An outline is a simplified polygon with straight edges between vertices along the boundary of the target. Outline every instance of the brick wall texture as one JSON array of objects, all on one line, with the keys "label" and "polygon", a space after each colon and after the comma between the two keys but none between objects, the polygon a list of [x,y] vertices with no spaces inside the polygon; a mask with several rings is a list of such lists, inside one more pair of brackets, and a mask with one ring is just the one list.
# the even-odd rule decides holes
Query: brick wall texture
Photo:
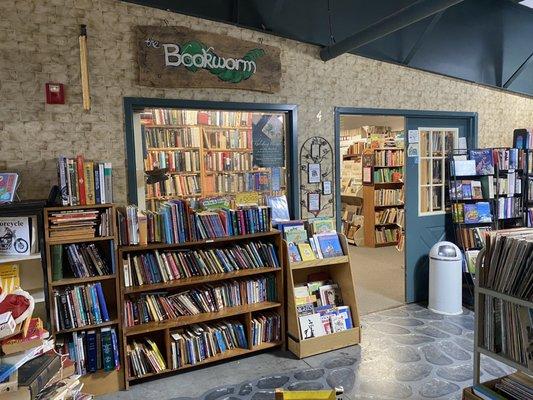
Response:
[{"label": "brick wall texture", "polygon": [[[533,99],[504,92],[457,80],[352,55],[344,55],[326,63],[319,60],[317,47],[223,24],[112,0],[0,0],[0,100],[0,168],[19,171],[22,182],[20,192],[23,198],[45,197],[56,180],[56,159],[60,154],[71,155],[81,153],[89,158],[112,161],[114,166],[116,202],[126,203],[126,181],[123,98],[127,96],[206,100],[281,103],[298,104],[298,131],[300,146],[307,137],[318,135],[328,138],[332,143],[334,134],[333,111],[335,106],[458,111],[478,112],[480,146],[511,145],[513,128],[533,125]],[[136,66],[132,27],[140,25],[180,25],[279,47],[281,51],[282,70],[281,91],[275,94],[217,89],[156,89],[136,85]],[[78,36],[80,23],[88,26],[92,108],[89,113],[82,110],[79,65]],[[67,100],[65,105],[44,105],[44,84],[51,81],[65,83]]]}]

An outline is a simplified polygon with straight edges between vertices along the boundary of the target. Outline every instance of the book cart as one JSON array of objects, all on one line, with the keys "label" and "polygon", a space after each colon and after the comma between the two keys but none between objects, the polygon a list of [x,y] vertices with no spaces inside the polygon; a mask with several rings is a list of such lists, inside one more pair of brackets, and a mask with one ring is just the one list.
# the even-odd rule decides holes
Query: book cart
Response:
[{"label": "book cart", "polygon": [[[396,148],[364,149],[363,156],[363,204],[364,226],[364,246],[369,247],[397,246],[403,233],[403,223],[398,223],[398,219],[404,208],[403,193],[398,201],[390,201],[393,196],[388,196],[388,193],[401,193],[404,189],[403,179],[396,181],[392,178],[393,173],[403,173],[404,163],[404,149]],[[382,223],[376,220],[376,213],[388,211],[394,211],[396,215],[395,221]],[[386,240],[377,240],[382,233]],[[385,232],[390,233],[387,238]],[[379,175],[380,179],[376,179]]]},{"label": "book cart", "polygon": [[[78,285],[100,282],[103,290],[109,315],[109,321],[96,324],[60,330],[56,329],[56,315],[51,311],[50,325],[52,335],[57,343],[58,338],[68,336],[75,332],[88,331],[108,327],[116,328],[117,339],[120,339],[121,333],[119,298],[119,284],[116,263],[117,234],[115,206],[111,204],[96,204],[98,205],[49,207],[44,209],[44,231],[45,249],[47,264],[47,275],[48,295],[50,308],[54,307],[54,291]],[[104,256],[107,263],[111,268],[113,274],[80,278],[66,278],[54,280],[52,271],[54,264],[53,247],[57,245],[80,244],[93,244],[97,246]],[[106,236],[98,236],[91,238],[68,237],[56,238],[50,237],[50,214],[61,212],[89,211],[87,210],[98,210],[100,216],[107,211],[109,218],[110,234]],[[84,385],[84,390],[90,394],[99,395],[115,392],[122,388],[124,364],[124,357],[119,353],[120,368],[109,372],[101,370],[81,376],[80,380]],[[64,270],[67,256],[63,256],[61,266]]]},{"label": "book cart", "polygon": [[[122,351],[125,356],[124,383],[126,390],[132,384],[141,382],[147,379],[181,372],[190,369],[268,349],[279,347],[284,344],[285,331],[284,322],[284,286],[283,282],[284,268],[284,258],[281,253],[282,243],[280,231],[274,230],[266,232],[171,244],[151,243],[145,245],[138,245],[118,246],[118,258],[121,263],[130,255],[140,254],[155,250],[162,251],[175,250],[214,249],[232,245],[241,245],[248,242],[268,242],[273,244],[276,251],[281,268],[268,267],[239,270],[223,273],[177,279],[161,283],[125,287],[124,270],[120,267],[120,303],[123,304],[129,298],[152,292],[173,291],[209,284],[220,283],[230,280],[268,274],[274,274],[276,279],[276,291],[277,301],[268,301],[232,307],[226,307],[220,311],[183,316],[158,322],[150,322],[122,328]],[[236,348],[228,350],[193,364],[187,364],[177,368],[169,368],[172,364],[171,333],[177,329],[197,324],[220,321],[228,318],[239,321],[244,325],[248,344],[248,348]],[[155,373],[150,373],[140,376],[132,376],[127,358],[128,344],[137,339],[141,339],[147,336],[156,343],[165,361],[166,369]],[[252,320],[257,313],[273,311],[279,314],[281,322],[280,333],[281,340],[276,342],[264,342],[253,347],[252,340]]]},{"label": "book cart", "polygon": [[[283,239],[284,258],[286,263],[287,299],[287,345],[289,350],[299,358],[303,358],[349,346],[359,344],[361,340],[361,331],[355,291],[355,282],[350,262],[348,244],[346,238],[343,234],[338,234],[344,256],[328,258],[290,263],[288,253],[288,243]],[[299,284],[307,282],[308,274],[326,271],[338,285],[341,291],[344,305],[349,306],[353,324],[353,328],[343,331],[303,340],[301,336],[297,311],[295,300],[294,287]]]},{"label": "book cart", "polygon": [[[486,311],[487,306],[486,297],[490,297],[517,306],[528,308],[530,316],[533,305],[533,301],[525,299],[496,290],[485,287],[480,283],[480,279],[475,279],[474,295],[475,299],[474,355],[473,356],[473,387],[468,387],[463,390],[463,399],[470,400],[477,400],[482,399],[474,393],[473,388],[479,387],[481,373],[480,369],[481,357],[482,354],[509,366],[520,372],[524,373],[529,377],[523,377],[528,381],[529,391],[533,390],[533,371],[530,360],[526,354],[524,359],[528,359],[528,365],[518,362],[503,352],[496,352],[489,350],[484,342],[485,330],[489,329],[488,325],[498,321],[496,314],[492,314],[496,321],[486,321]],[[476,276],[479,277],[482,268],[486,268],[490,261],[485,248],[480,253],[476,262]],[[525,337],[522,336],[516,326],[505,328],[511,330],[511,340],[516,341],[521,339],[529,342],[529,346],[531,346],[531,333]],[[502,378],[498,378],[490,381],[484,382],[483,386],[493,390],[495,386],[500,382]],[[533,229],[517,229],[517,231],[523,231],[533,235]],[[526,346],[523,350],[531,355],[531,349]],[[503,324],[500,318],[498,323]]]}]

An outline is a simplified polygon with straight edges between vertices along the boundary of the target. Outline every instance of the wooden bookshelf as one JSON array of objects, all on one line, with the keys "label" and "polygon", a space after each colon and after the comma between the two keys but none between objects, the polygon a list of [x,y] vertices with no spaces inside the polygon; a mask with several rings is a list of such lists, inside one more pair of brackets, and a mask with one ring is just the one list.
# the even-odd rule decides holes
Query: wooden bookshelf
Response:
[{"label": "wooden bookshelf", "polygon": [[[289,261],[287,241],[283,241],[283,247],[286,266],[287,298],[287,339],[288,349],[299,358],[303,358],[357,344],[361,342],[361,333],[360,322],[355,291],[355,281],[350,262],[348,245],[344,234],[338,234],[344,256],[312,260],[293,263]],[[326,271],[335,283],[339,285],[344,304],[350,307],[353,328],[343,331],[303,340],[301,338],[299,322],[295,300],[294,289],[296,285],[306,283],[309,274]]]},{"label": "wooden bookshelf", "polygon": [[[363,204],[364,226],[364,245],[368,247],[381,247],[394,246],[398,245],[400,237],[403,233],[403,227],[396,222],[383,224],[376,223],[376,213],[390,209],[396,208],[398,213],[404,208],[404,203],[388,204],[382,204],[376,203],[375,197],[376,191],[385,190],[404,190],[403,176],[404,172],[404,149],[396,148],[381,148],[377,149],[368,149],[363,152],[363,170],[367,170],[366,174],[370,179],[363,182]],[[380,174],[389,169],[401,170],[402,177],[402,181],[376,181],[375,176],[376,171]],[[376,233],[380,230],[385,230],[387,229],[396,230],[395,240],[388,240],[384,242],[378,242],[376,239]],[[382,152],[388,152],[393,155],[393,161],[389,164],[383,164]]]},{"label": "wooden bookshelf", "polygon": [[[69,336],[74,332],[87,331],[107,327],[115,327],[118,341],[121,336],[121,307],[118,307],[119,301],[119,286],[116,257],[116,246],[118,242],[115,207],[113,204],[95,204],[97,205],[53,207],[44,208],[44,238],[47,269],[46,276],[49,302],[49,306],[52,311],[50,317],[51,333],[55,340],[59,336]],[[110,320],[97,324],[92,324],[70,329],[57,330],[54,311],[53,294],[55,290],[69,286],[83,285],[101,281]],[[52,270],[53,266],[52,253],[52,246],[56,245],[79,244],[81,243],[103,243],[109,246],[106,255],[109,259],[107,261],[110,266],[114,266],[115,270],[112,274],[108,275],[78,278],[74,277],[68,277],[58,280],[53,280]],[[109,221],[112,234],[108,236],[81,238],[77,237],[67,238],[50,238],[49,219],[50,214],[58,212],[81,210],[98,210],[103,211],[111,209]],[[115,392],[123,388],[123,380],[125,361],[119,342],[120,369],[109,372],[101,370],[81,376],[80,381],[84,383],[84,391],[96,395],[101,395]],[[63,256],[63,271],[67,270],[65,256]]]},{"label": "wooden bookshelf", "polygon": [[[252,346],[252,323],[255,313],[266,311],[275,311],[281,317],[281,338],[285,338],[284,303],[284,278],[285,260],[282,250],[282,243],[280,231],[275,230],[271,231],[184,243],[171,244],[153,243],[146,245],[119,246],[118,251],[120,291],[119,295],[120,304],[124,304],[127,299],[154,291],[178,291],[184,287],[192,287],[235,279],[255,276],[261,274],[274,274],[276,278],[276,287],[277,301],[267,301],[233,307],[227,307],[218,312],[214,312],[183,316],[158,322],[152,322],[126,327],[121,330],[121,338],[122,352],[126,356],[128,342],[145,337],[155,338],[160,351],[164,358],[167,368],[162,371],[141,376],[131,376],[126,360],[124,371],[124,386],[128,389],[130,384],[152,378],[168,375],[192,368],[204,366],[214,362],[226,360],[256,352],[274,348],[284,345],[284,340],[273,343],[263,343],[257,346]],[[196,276],[174,280],[163,283],[125,287],[123,260],[127,259],[127,255],[134,255],[156,250],[166,251],[171,250],[218,248],[225,246],[248,242],[268,242],[273,244],[276,251],[281,268],[253,268],[203,276]],[[248,348],[237,348],[223,352],[193,365],[186,365],[172,370],[171,333],[175,328],[224,319],[239,320],[244,326],[247,338]]]},{"label": "wooden bookshelf", "polygon": [[[148,153],[161,152],[177,152],[188,151],[197,153],[199,162],[199,171],[169,171],[168,174],[172,177],[177,175],[186,177],[196,176],[200,192],[187,194],[178,194],[156,195],[155,184],[149,193],[147,185],[145,190],[146,208],[155,211],[160,202],[174,199],[193,198],[220,195],[235,196],[241,190],[223,190],[225,184],[233,187],[239,175],[250,173],[268,174],[270,182],[271,172],[270,168],[253,167],[253,151],[251,131],[253,126],[221,126],[197,124],[165,125],[159,124],[155,125],[143,123],[143,128],[147,136],[152,130],[173,129],[183,129],[190,128],[196,130],[190,135],[198,135],[196,146],[187,147],[151,146],[146,141],[146,148]],[[207,159],[211,155],[215,156],[219,153],[226,153],[238,156],[238,154],[246,154],[249,159],[249,168],[243,169],[234,169],[223,171],[218,171],[207,168]],[[207,136],[218,131],[235,131],[242,135],[247,135],[248,147],[215,147],[209,143]],[[279,191],[267,190],[248,190],[265,195],[278,195],[285,194],[285,168],[281,170],[281,186]],[[222,175],[228,178],[222,179],[225,183],[220,182],[221,186],[217,189],[216,178]],[[147,169],[147,163],[145,158],[143,168]],[[175,182],[168,183],[172,188]],[[244,180],[240,183],[245,184]]]}]

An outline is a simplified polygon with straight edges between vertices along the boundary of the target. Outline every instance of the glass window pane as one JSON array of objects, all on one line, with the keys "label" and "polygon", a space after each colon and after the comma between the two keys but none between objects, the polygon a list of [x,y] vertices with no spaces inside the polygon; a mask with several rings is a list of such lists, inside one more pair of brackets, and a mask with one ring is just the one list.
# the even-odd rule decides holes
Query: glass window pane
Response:
[{"label": "glass window pane", "polygon": [[431,155],[430,153],[429,132],[427,131],[420,131],[419,134],[419,149],[420,157],[427,157]]},{"label": "glass window pane", "polygon": [[432,156],[435,157],[442,156],[443,152],[444,145],[443,142],[443,132],[441,131],[433,131],[432,134]]},{"label": "glass window pane", "polygon": [[447,154],[457,148],[456,141],[457,132],[455,131],[446,131],[445,142],[445,150]]},{"label": "glass window pane", "polygon": [[440,186],[433,186],[432,189],[432,211],[441,211],[443,210],[443,206],[442,202],[444,186],[442,185],[438,185]]},{"label": "glass window pane", "polygon": [[437,160],[432,160],[432,183],[437,184],[442,184],[443,182],[443,175],[444,171],[443,166],[444,166],[443,161],[442,159],[435,159]]},{"label": "glass window pane", "polygon": [[429,159],[422,159],[418,162],[420,162],[420,169],[419,184],[422,185],[427,185],[431,183],[431,160]]},{"label": "glass window pane", "polygon": [[430,197],[431,189],[430,187],[421,187],[419,188],[420,192],[420,213],[426,213],[431,211],[431,207],[430,203],[431,201]]}]

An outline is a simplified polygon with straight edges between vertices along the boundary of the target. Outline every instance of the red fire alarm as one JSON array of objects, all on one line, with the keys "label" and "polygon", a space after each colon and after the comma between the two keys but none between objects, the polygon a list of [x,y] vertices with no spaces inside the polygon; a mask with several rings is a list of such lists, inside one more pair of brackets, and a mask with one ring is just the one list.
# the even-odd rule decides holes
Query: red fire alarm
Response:
[{"label": "red fire alarm", "polygon": [[64,85],[60,83],[46,83],[46,104],[65,104]]}]

